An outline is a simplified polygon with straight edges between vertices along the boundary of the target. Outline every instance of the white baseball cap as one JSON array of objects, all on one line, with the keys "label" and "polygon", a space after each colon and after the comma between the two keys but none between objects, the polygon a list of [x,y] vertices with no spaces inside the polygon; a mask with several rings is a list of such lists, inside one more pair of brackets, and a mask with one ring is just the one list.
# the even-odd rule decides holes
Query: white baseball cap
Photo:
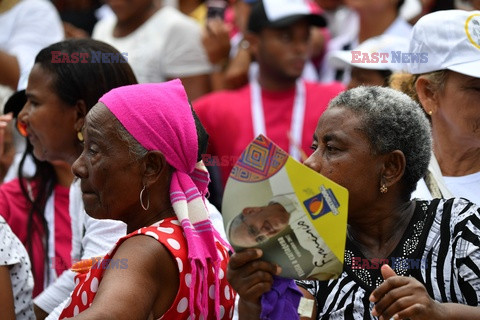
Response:
[{"label": "white baseball cap", "polygon": [[448,10],[444,10],[431,13],[424,16],[415,24],[411,34],[409,52],[413,54],[427,54],[428,61],[418,61],[406,64],[405,67],[408,72],[414,74],[419,74],[448,69],[463,74],[474,77],[480,78],[480,11]]},{"label": "white baseball cap", "polygon": [[[377,70],[382,70],[399,71],[403,69],[403,64],[395,61],[391,56],[393,51],[398,52],[399,51],[403,53],[407,52],[409,47],[409,38],[384,34],[379,36],[373,37],[366,40],[352,50],[337,50],[333,51],[327,55],[329,65],[335,68],[344,68],[348,66],[356,67],[364,69]],[[371,57],[372,53],[382,54],[387,52],[388,56],[384,59],[380,59],[376,62],[355,62],[354,56],[354,52],[358,52],[360,55],[360,59],[364,53]]]}]

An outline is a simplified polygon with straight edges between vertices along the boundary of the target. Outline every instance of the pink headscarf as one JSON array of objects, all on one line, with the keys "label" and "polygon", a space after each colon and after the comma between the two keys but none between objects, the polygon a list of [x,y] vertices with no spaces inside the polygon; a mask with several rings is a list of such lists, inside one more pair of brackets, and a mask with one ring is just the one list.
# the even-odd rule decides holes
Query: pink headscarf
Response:
[{"label": "pink headscarf", "polygon": [[[208,313],[208,285],[207,281],[208,269],[212,267],[218,275],[220,259],[215,246],[215,238],[221,239],[209,220],[207,210],[204,202],[209,180],[208,172],[202,162],[197,162],[198,144],[195,123],[185,90],[179,79],[162,83],[142,84],[126,86],[114,89],[107,93],[99,99],[114,115],[131,135],[147,150],[158,150],[162,152],[171,166],[176,169],[172,175],[170,190],[170,197],[173,208],[184,230],[188,245],[188,254],[192,269],[189,305],[192,316],[196,307],[206,320]],[[219,318],[219,281],[217,277],[215,288],[216,318]],[[202,296],[201,301],[197,298]]]}]

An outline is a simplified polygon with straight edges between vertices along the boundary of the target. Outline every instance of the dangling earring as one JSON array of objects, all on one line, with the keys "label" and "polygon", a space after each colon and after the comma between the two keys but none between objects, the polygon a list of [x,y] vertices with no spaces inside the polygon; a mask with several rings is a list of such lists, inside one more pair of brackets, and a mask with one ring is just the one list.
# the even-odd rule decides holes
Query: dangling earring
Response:
[{"label": "dangling earring", "polygon": [[388,189],[386,185],[385,184],[382,184],[381,188],[380,186],[380,192],[383,194],[387,193]]},{"label": "dangling earring", "polygon": [[140,201],[142,208],[146,211],[148,210],[150,205],[148,193],[147,196],[147,205],[145,206],[143,202],[143,193],[146,189],[145,185],[144,184],[143,188],[140,193]]},{"label": "dangling earring", "polygon": [[77,137],[80,142],[83,142],[84,140],[84,139],[83,135],[81,131],[78,131],[77,133]]}]

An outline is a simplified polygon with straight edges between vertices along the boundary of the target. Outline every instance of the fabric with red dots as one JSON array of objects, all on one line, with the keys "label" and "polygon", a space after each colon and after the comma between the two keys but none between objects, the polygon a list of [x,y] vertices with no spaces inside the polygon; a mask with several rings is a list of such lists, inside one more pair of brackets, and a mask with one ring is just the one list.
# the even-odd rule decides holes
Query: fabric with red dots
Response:
[{"label": "fabric with red dots", "polygon": [[[76,275],[75,280],[76,286],[70,298],[59,319],[73,317],[87,309],[92,304],[103,275],[104,269],[102,265],[103,260],[112,262],[111,257],[113,257],[118,247],[127,239],[140,234],[152,237],[161,243],[175,258],[178,268],[180,280],[180,285],[175,300],[170,308],[160,319],[164,320],[169,319],[190,319],[189,296],[191,281],[191,265],[188,259],[187,243],[181,226],[176,217],[172,217],[161,221],[151,226],[142,228],[127,235],[119,240],[112,250],[100,261],[93,265],[88,273]],[[207,280],[209,284],[208,297],[208,319],[217,319],[217,313],[215,309],[215,300],[216,296],[215,283],[217,277],[220,281],[219,295],[220,303],[220,310],[218,310],[218,319],[232,319],[234,310],[235,293],[227,281],[226,272],[229,256],[227,248],[217,240],[216,245],[221,262],[218,274],[214,274],[214,268],[209,268]],[[195,319],[200,319],[200,310],[194,310]]]}]

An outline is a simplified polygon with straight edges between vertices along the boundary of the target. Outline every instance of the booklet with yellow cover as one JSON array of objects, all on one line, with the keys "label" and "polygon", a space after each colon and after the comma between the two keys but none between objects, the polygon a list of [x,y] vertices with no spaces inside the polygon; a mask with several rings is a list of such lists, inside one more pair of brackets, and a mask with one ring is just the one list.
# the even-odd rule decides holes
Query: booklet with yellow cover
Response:
[{"label": "booklet with yellow cover", "polygon": [[324,280],[336,278],[342,273],[346,236],[348,200],[348,193],[346,189],[295,160],[265,136],[260,135],[246,147],[230,174],[223,196],[222,211],[228,239],[236,251],[251,247],[263,249],[263,259],[282,266],[281,276],[294,279],[313,279]]}]

